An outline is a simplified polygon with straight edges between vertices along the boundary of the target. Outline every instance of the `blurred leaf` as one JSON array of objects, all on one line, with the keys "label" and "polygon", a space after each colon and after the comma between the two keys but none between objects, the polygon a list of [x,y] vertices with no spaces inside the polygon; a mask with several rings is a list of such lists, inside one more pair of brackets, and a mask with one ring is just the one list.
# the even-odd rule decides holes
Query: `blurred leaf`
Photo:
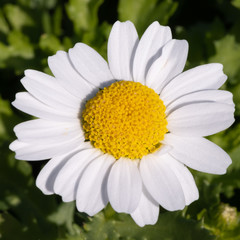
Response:
[{"label": "blurred leaf", "polygon": [[1,96],[0,99],[0,145],[1,147],[1,143],[7,141],[11,140],[13,136],[13,128],[15,125],[19,120],[19,118],[12,113],[9,102],[6,100],[1,99]]},{"label": "blurred leaf", "polygon": [[212,62],[218,62],[222,63],[224,67],[224,71],[230,78],[231,82],[236,82],[239,78],[240,80],[240,44],[236,42],[235,36],[231,35],[226,35],[225,37],[221,39],[214,42],[216,52],[215,56],[211,57],[210,57],[209,61]]},{"label": "blurred leaf", "polygon": [[229,167],[227,172],[228,173],[224,175],[219,179],[213,180],[217,183],[215,184],[219,184],[221,181],[223,191],[227,197],[232,197],[234,193],[234,189],[239,188],[240,188],[240,146],[237,147],[237,148],[232,151],[230,155],[232,159],[232,163]]},{"label": "blurred leaf", "polygon": [[[35,182],[32,176],[32,170],[30,165],[26,162],[14,159],[13,154],[9,154],[9,150],[7,150],[6,146],[2,146],[0,149],[3,161],[0,161],[0,210],[4,210],[4,214],[0,215],[0,233],[1,239],[10,240],[15,240],[19,231],[19,239],[42,239],[46,240],[63,239],[68,236],[70,237],[77,236],[79,232],[77,228],[73,226],[73,216],[74,204],[63,204],[59,208],[55,199],[53,196],[46,196],[39,191],[35,185]],[[13,239],[13,232],[15,237]]]},{"label": "blurred leaf", "polygon": [[40,7],[38,6],[44,7],[50,9],[55,7],[57,2],[57,0],[44,0],[38,1],[40,0],[35,0],[33,1],[29,1],[31,2],[35,2],[35,7]]},{"label": "blurred leaf", "polygon": [[61,27],[63,14],[62,6],[58,6],[55,11],[53,17],[53,33],[58,36],[61,35],[62,31],[62,25]]},{"label": "blurred leaf", "polygon": [[240,0],[232,0],[231,3],[233,6],[240,9]]},{"label": "blurred leaf", "polygon": [[225,28],[223,24],[219,19],[220,18],[216,18],[209,24],[202,22],[192,25],[188,30],[183,27],[179,26],[176,29],[176,39],[185,39],[188,41],[189,45],[188,64],[189,62],[188,68],[194,67],[200,64],[204,64],[208,62],[208,58],[216,54],[214,43],[216,41],[223,38],[226,34],[225,33]]},{"label": "blurred leaf", "polygon": [[209,137],[208,138],[215,143],[224,149],[231,155],[232,155],[231,153],[237,149],[240,145],[240,125],[238,124],[234,124],[236,125],[231,126],[228,130],[224,131]]},{"label": "blurred leaf", "polygon": [[31,8],[50,8],[48,9],[54,8],[57,2],[57,0],[18,0],[19,3],[24,6]]},{"label": "blurred leaf", "polygon": [[238,213],[236,208],[235,207],[231,207],[227,204],[221,204],[212,208],[211,211],[205,212],[203,218],[204,216],[204,226],[216,235],[218,240],[238,240],[240,235],[240,213]]},{"label": "blurred leaf", "polygon": [[97,14],[99,6],[102,4],[103,0],[69,0],[69,1],[66,5],[66,9],[69,19],[71,19],[74,25],[74,29],[75,33],[80,34],[82,34],[87,31],[92,31],[96,25],[98,21],[98,17]]},{"label": "blurred leaf", "polygon": [[43,31],[48,34],[51,34],[52,30],[52,28],[51,17],[48,11],[43,11],[42,14],[42,19]]},{"label": "blurred leaf", "polygon": [[21,32],[16,31],[12,31],[8,36],[9,47],[9,51],[12,57],[13,56],[20,56],[28,59],[33,57],[34,56],[34,52],[33,47],[30,43],[30,42],[27,36],[22,34]]},{"label": "blurred leaf", "polygon": [[58,206],[58,210],[50,215],[48,216],[48,220],[60,226],[66,225],[67,228],[69,233],[73,235],[77,233],[73,225],[73,219],[75,208],[75,202],[71,202],[69,203],[62,203]]},{"label": "blurred leaf", "polygon": [[63,50],[64,48],[61,44],[61,43],[58,38],[53,35],[49,34],[45,34],[41,36],[39,44],[40,48],[44,51],[49,55],[53,55],[54,54],[59,50]]},{"label": "blurred leaf", "polygon": [[0,58],[0,68],[6,67],[16,69],[14,70],[19,71],[21,72],[26,68],[24,60],[28,60],[33,58],[34,56],[34,49],[29,40],[27,36],[18,31],[11,31],[9,35],[8,36],[8,45],[2,44],[0,41],[0,53],[1,51]]},{"label": "blurred leaf", "polygon": [[191,204],[187,207],[186,216],[190,218],[199,220],[203,220],[203,213],[208,212],[211,208],[211,207],[219,204],[220,202],[220,195],[222,191],[222,185],[218,183],[213,182],[212,178],[218,178],[219,176],[209,174],[196,171],[189,169],[193,174],[195,181],[199,191],[199,199]]},{"label": "blurred leaf", "polygon": [[218,62],[222,63],[224,67],[224,71],[229,78],[228,83],[232,85],[231,90],[234,94],[234,101],[236,105],[236,115],[240,115],[240,96],[239,92],[240,88],[239,89],[240,79],[240,43],[237,42],[234,35],[226,35],[225,37],[219,40],[214,43],[216,51],[216,54],[209,59],[210,62]]},{"label": "blurred leaf", "polygon": [[139,35],[142,35],[146,28],[154,21],[158,21],[162,25],[166,25],[168,22],[169,18],[173,15],[176,10],[178,5],[177,2],[173,2],[172,0],[165,0],[158,2],[160,1],[154,0],[141,0],[137,1],[133,0],[120,0],[118,8],[119,16],[120,21],[124,21],[128,20],[132,21],[135,25],[138,31]]},{"label": "blurred leaf", "polygon": [[[3,161],[0,162],[0,192],[1,206],[5,206],[3,210],[7,211],[11,209],[11,214],[13,212],[14,218],[18,219],[19,224],[15,221],[15,225],[21,227],[21,231],[24,231],[27,236],[30,235],[40,236],[49,235],[50,240],[56,233],[56,229],[45,220],[45,216],[50,211],[54,211],[55,208],[53,198],[44,199],[44,195],[39,192],[35,186],[32,176],[31,168],[29,164],[23,161],[18,161],[13,158],[13,154],[9,154],[10,150],[3,146],[2,146],[0,150],[2,154]],[[4,225],[1,233],[1,230],[0,233],[4,239],[8,239],[7,237],[9,233],[7,231],[5,236],[5,230],[6,230]],[[9,214],[7,219],[14,220]]]},{"label": "blurred leaf", "polygon": [[12,28],[16,30],[22,30],[23,27],[28,26],[32,26],[34,23],[31,17],[24,11],[18,6],[16,5],[8,4],[4,6],[4,11],[8,20],[10,23]]},{"label": "blurred leaf", "polygon": [[171,213],[168,212],[160,214],[159,219],[157,224],[153,226],[146,226],[142,228],[136,225],[129,215],[123,214],[118,214],[111,217],[110,219],[105,217],[103,213],[96,214],[90,223],[83,225],[86,231],[85,235],[87,240],[96,240],[94,239],[103,240],[107,239],[116,240],[130,239],[132,240],[137,239],[142,240],[146,239],[151,240],[159,239],[164,240],[172,239],[177,240],[193,240],[191,239],[200,240],[207,240],[214,239],[206,229],[202,229],[200,222],[185,219],[177,213]]},{"label": "blurred leaf", "polygon": [[0,8],[0,32],[6,33],[5,34],[9,32],[9,27],[5,18],[3,14],[3,12]]},{"label": "blurred leaf", "polygon": [[0,239],[5,240],[15,240],[17,235],[17,239],[19,240],[22,240],[31,239],[31,234],[24,229],[20,222],[15,218],[11,215],[7,213],[4,213],[0,214]]}]

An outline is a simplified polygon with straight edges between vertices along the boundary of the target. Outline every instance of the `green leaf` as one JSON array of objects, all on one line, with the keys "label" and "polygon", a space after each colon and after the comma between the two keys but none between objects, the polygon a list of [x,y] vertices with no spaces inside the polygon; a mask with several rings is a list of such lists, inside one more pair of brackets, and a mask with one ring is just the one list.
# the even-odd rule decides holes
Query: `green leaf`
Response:
[{"label": "green leaf", "polygon": [[201,64],[205,64],[209,62],[209,56],[215,56],[216,52],[214,44],[217,40],[221,40],[226,34],[224,25],[219,18],[215,18],[213,22],[209,23],[202,22],[198,22],[188,28],[185,28],[179,25],[176,29],[176,36],[173,38],[182,39],[186,39],[189,44],[189,49],[187,69],[197,66]]},{"label": "green leaf", "polygon": [[63,9],[61,5],[57,7],[54,13],[53,18],[53,33],[58,36],[61,35],[62,31],[62,27],[61,25],[63,17]]},{"label": "green leaf", "polygon": [[17,0],[17,2],[18,4],[28,8],[34,9],[39,8],[46,8],[51,9],[55,7],[56,6],[57,0]]},{"label": "green leaf", "polygon": [[218,179],[214,179],[214,182],[217,184],[222,184],[222,190],[226,196],[230,198],[231,197],[234,195],[234,189],[240,188],[240,163],[239,159],[240,153],[240,146],[237,147],[237,148],[233,150],[230,154],[232,160],[232,164],[230,165],[226,174],[222,176]]},{"label": "green leaf", "polygon": [[[2,157],[0,165],[0,196],[1,202],[0,206],[4,206],[4,211],[10,211],[15,216],[13,217],[18,219],[19,224],[16,223],[17,226],[21,227],[21,231],[24,231],[27,236],[29,235],[42,236],[46,235],[46,231],[48,231],[49,236],[53,236],[56,232],[55,228],[45,221],[45,214],[49,211],[55,209],[54,203],[52,198],[47,200],[43,198],[45,197],[36,189],[32,176],[31,168],[29,164],[25,162],[14,160],[12,152],[10,155],[10,150],[7,150],[8,143],[6,147],[3,145],[0,149]],[[4,239],[8,239],[7,237],[5,238],[5,231],[3,228],[0,232]],[[6,232],[6,236],[12,233]],[[13,219],[10,215],[9,219]]]},{"label": "green leaf", "polygon": [[41,36],[39,44],[40,48],[49,55],[53,55],[54,54],[59,50],[64,50],[64,48],[61,43],[59,39],[53,35],[51,34],[45,34]]},{"label": "green leaf", "polygon": [[177,213],[166,212],[160,214],[157,224],[151,226],[146,226],[142,228],[136,225],[129,215],[123,214],[117,214],[110,217],[112,218],[107,218],[102,212],[94,216],[89,223],[85,224],[84,227],[86,232],[85,235],[87,240],[106,240],[104,239],[119,240],[127,239],[136,240],[145,240],[143,239],[153,240],[157,239],[166,240],[170,239],[175,240],[193,240],[191,239],[200,240],[206,240],[215,239],[209,233],[208,231],[202,228],[200,222],[189,220],[182,217]]},{"label": "green leaf", "polygon": [[103,0],[71,0],[66,4],[66,9],[69,19],[71,19],[74,25],[74,29],[75,33],[79,34],[83,34],[84,32],[91,31],[96,27],[98,21],[98,17],[97,14],[99,6],[102,4]]},{"label": "green leaf", "polygon": [[0,42],[0,68],[2,68],[6,67],[14,69],[18,72],[22,72],[30,65],[26,63],[26,62],[34,57],[34,49],[33,45],[31,45],[29,38],[21,32],[19,31],[11,31],[8,36],[8,45],[6,45]]},{"label": "green leaf", "polygon": [[11,109],[10,104],[7,100],[3,100],[0,96],[0,147],[3,142],[5,143],[13,138],[13,128],[19,120],[19,118],[13,114],[12,110]]},{"label": "green leaf", "polygon": [[22,240],[31,239],[31,235],[30,233],[26,231],[26,227],[25,229],[18,220],[11,215],[7,213],[4,213],[0,214],[0,239],[5,240],[15,240],[17,235],[17,239],[19,240]]},{"label": "green leaf", "polygon": [[236,40],[234,35],[226,35],[225,37],[221,39],[214,42],[216,54],[214,56],[210,57],[209,62],[218,62],[222,63],[224,67],[224,71],[230,78],[231,82],[235,82],[239,81],[240,77],[240,45]]},{"label": "green leaf", "polygon": [[204,226],[208,229],[215,235],[217,236],[217,239],[222,240],[238,240],[240,235],[240,230],[239,226],[240,220],[240,213],[238,213],[236,208],[232,207],[227,204],[220,204],[215,206],[209,211],[204,213]]},{"label": "green leaf", "polygon": [[[234,124],[236,125],[231,126],[228,130],[224,131],[209,137],[208,138],[215,143],[225,150],[230,154],[234,151],[240,146],[240,125],[238,124]],[[237,105],[239,103],[235,101]],[[237,97],[237,94],[234,95]]]},{"label": "green leaf", "polygon": [[231,3],[233,6],[240,9],[240,0],[232,0]]},{"label": "green leaf", "polygon": [[[11,240],[15,240],[18,233],[19,233],[19,239],[27,239],[31,240],[33,235],[37,239],[52,240],[66,237],[68,234],[70,237],[73,230],[68,231],[68,227],[74,228],[70,224],[73,220],[73,212],[67,212],[64,217],[63,212],[66,212],[67,207],[59,208],[58,207],[56,200],[53,196],[46,196],[36,188],[35,181],[32,176],[32,169],[29,163],[14,159],[13,154],[7,149],[8,143],[7,146],[0,147],[1,154],[0,169],[0,204],[1,210],[5,213],[0,218],[2,218],[2,224],[0,224],[0,233],[1,239]],[[14,232],[15,238],[11,237]],[[68,224],[69,226],[65,228],[65,224]],[[58,216],[62,219],[57,219]]]},{"label": "green leaf", "polygon": [[30,42],[27,36],[18,31],[13,31],[9,34],[8,38],[9,46],[10,44],[9,49],[12,57],[13,56],[20,56],[24,58],[29,59],[33,57],[34,56],[34,52],[33,47],[30,43]]},{"label": "green leaf", "polygon": [[75,202],[71,202],[69,203],[61,203],[58,207],[57,211],[48,216],[48,219],[49,221],[54,223],[61,227],[61,226],[65,225],[71,235],[75,235],[79,233],[78,232],[73,224],[73,218],[75,210]]},{"label": "green leaf", "polygon": [[7,22],[4,16],[2,9],[0,9],[0,32],[2,32],[6,34],[9,32],[9,27]]},{"label": "green leaf", "polygon": [[20,31],[24,28],[23,27],[35,25],[33,20],[26,12],[22,10],[19,6],[11,4],[8,4],[4,6],[4,11],[8,20],[10,23],[13,29],[16,30]]},{"label": "green leaf", "polygon": [[142,34],[149,25],[154,21],[159,21],[161,25],[166,25],[168,22],[169,18],[173,15],[177,8],[178,4],[177,2],[173,2],[172,0],[165,0],[160,2],[156,0],[141,0],[137,1],[133,0],[120,0],[119,3],[118,9],[119,17],[120,21],[125,21],[129,20],[133,22],[134,23],[139,34],[142,35]]}]

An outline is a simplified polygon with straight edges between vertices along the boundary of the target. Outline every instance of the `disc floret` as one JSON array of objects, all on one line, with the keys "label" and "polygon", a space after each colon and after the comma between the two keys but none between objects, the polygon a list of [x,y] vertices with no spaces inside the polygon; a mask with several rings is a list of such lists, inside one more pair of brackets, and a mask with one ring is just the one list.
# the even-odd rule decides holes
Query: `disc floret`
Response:
[{"label": "disc floret", "polygon": [[160,141],[162,141],[167,130],[167,122],[165,114],[165,106],[157,93],[152,89],[137,82],[125,81],[118,81],[98,92],[95,97],[88,101],[82,114],[83,124],[83,128],[85,131],[85,139],[90,140],[94,147],[101,149],[104,153],[108,153],[112,155],[117,159],[121,157],[126,157],[132,159],[141,159],[143,156],[153,152],[161,146]]}]

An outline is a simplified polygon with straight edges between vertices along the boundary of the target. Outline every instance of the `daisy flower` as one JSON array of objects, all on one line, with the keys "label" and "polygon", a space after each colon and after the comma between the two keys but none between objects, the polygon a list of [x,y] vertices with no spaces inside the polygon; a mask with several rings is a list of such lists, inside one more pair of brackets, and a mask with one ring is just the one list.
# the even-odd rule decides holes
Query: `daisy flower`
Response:
[{"label": "daisy flower", "polygon": [[36,184],[44,194],[59,194],[65,202],[76,200],[77,209],[92,216],[102,210],[109,202],[115,211],[130,214],[138,225],[154,224],[158,219],[159,205],[170,211],[180,210],[200,197],[193,177],[187,167],[208,173],[224,174],[231,161],[227,153],[204,137],[214,134],[227,128],[234,122],[234,105],[231,92],[219,90],[228,77],[223,73],[221,64],[213,63],[199,66],[182,73],[186,62],[188,51],[188,41],[172,39],[171,29],[156,22],[152,23],[146,30],[140,40],[134,26],[130,21],[122,22],[117,21],[113,26],[108,41],[108,63],[93,49],[82,43],[78,43],[67,52],[59,51],[55,55],[48,58],[48,64],[54,77],[35,70],[25,70],[25,76],[21,81],[27,92],[17,93],[13,106],[26,113],[37,117],[37,119],[21,123],[14,128],[17,138],[9,147],[16,152],[16,159],[32,161],[50,159],[37,177]]}]

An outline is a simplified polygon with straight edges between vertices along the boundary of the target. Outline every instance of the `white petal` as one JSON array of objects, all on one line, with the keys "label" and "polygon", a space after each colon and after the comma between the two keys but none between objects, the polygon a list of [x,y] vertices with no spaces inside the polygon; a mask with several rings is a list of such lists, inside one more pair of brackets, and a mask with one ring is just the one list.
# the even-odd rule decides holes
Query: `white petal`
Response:
[{"label": "white petal", "polygon": [[132,22],[128,21],[122,23],[118,21],[113,25],[109,38],[108,43],[108,60],[111,71],[115,79],[122,80],[132,80],[132,74],[133,60],[138,42],[138,35],[136,30]]},{"label": "white petal", "polygon": [[109,200],[112,206],[115,211],[120,212],[131,213],[136,209],[141,197],[142,185],[140,176],[138,168],[136,162],[126,158],[119,158],[113,166],[111,170],[109,175],[107,188],[108,192]]},{"label": "white petal", "polygon": [[153,63],[148,72],[146,80],[146,85],[151,88],[152,88],[158,93],[160,93],[163,87],[173,78],[183,71],[186,62],[188,51],[188,42],[184,40],[177,40],[173,39],[175,40],[170,40],[162,49],[162,53],[160,57]]},{"label": "white petal", "polygon": [[67,162],[68,158],[65,154],[64,156],[60,156],[53,158],[50,160],[48,162],[41,171],[38,176],[36,180],[36,185],[44,194],[49,195],[54,193],[53,189],[53,185],[57,175],[59,171],[64,165]]},{"label": "white petal", "polygon": [[104,154],[93,161],[87,166],[81,178],[78,186],[76,202],[77,206],[79,212],[84,212],[91,216],[95,215],[97,213],[103,209],[108,203],[107,186],[107,179],[109,174],[110,168],[115,161],[114,157],[108,154]]},{"label": "white petal", "polygon": [[171,169],[175,174],[182,187],[183,193],[184,193],[185,201],[186,205],[188,205],[199,198],[199,195],[198,190],[193,177],[189,170],[181,163],[176,160],[168,154],[164,157],[168,159],[167,160],[166,162]]},{"label": "white petal", "polygon": [[60,122],[50,121],[42,119],[34,119],[36,120],[32,120],[24,122],[19,124],[14,127],[14,131],[19,140],[28,143],[42,144],[63,143],[75,138],[78,137],[84,138],[82,129],[81,129],[79,120],[77,120],[70,122]]},{"label": "white petal", "polygon": [[154,224],[157,222],[159,214],[159,205],[150,195],[146,190],[144,186],[143,185],[143,190],[140,201],[138,206],[135,210],[131,215],[131,216],[137,224],[141,227],[142,227],[149,224],[153,225]]},{"label": "white petal", "polygon": [[28,93],[26,92],[21,92],[16,94],[16,99],[12,104],[13,106],[22,111],[33,116],[49,120],[60,121],[69,121],[76,120],[78,117],[78,113],[74,110],[70,111],[63,111],[55,109],[44,104],[33,97]]},{"label": "white petal", "polygon": [[77,98],[64,89],[59,83],[56,78],[53,77],[41,72],[33,70],[27,70],[24,72],[26,77],[24,77],[21,81],[21,82],[27,91],[28,91],[36,98],[47,105],[60,109],[72,108],[77,110],[78,112],[80,104],[80,99]]},{"label": "white petal", "polygon": [[11,150],[16,152],[16,154],[15,158],[21,160],[26,160],[30,161],[43,160],[58,156],[71,151],[73,150],[83,143],[84,140],[80,138],[75,138],[70,141],[61,143],[43,144],[30,143],[20,142],[19,140],[15,140],[9,147]]},{"label": "white petal", "polygon": [[172,211],[183,209],[185,205],[185,199],[183,191],[181,185],[178,180],[175,174],[172,170],[167,163],[168,157],[167,159],[167,154],[160,156],[155,156],[154,154],[150,154],[143,157],[140,163],[140,171],[143,183],[147,190],[156,201],[167,210]]},{"label": "white petal", "polygon": [[145,83],[145,79],[148,71],[153,62],[161,55],[161,49],[172,37],[170,28],[168,27],[161,26],[158,22],[153,22],[146,30],[140,40],[138,45],[134,59],[133,66],[133,75],[134,81],[139,82],[143,84]]},{"label": "white petal", "polygon": [[170,114],[170,113],[179,108],[186,105],[194,103],[207,102],[215,102],[224,103],[228,104],[233,105],[233,96],[231,92],[220,90],[204,90],[202,91],[201,91],[190,93],[179,98],[174,101],[167,106],[166,111],[166,115]]},{"label": "white petal", "polygon": [[9,146],[9,149],[13,151],[16,151],[29,145],[27,144],[29,143],[25,143],[18,140],[13,141]]},{"label": "white petal", "polygon": [[76,195],[79,181],[87,165],[97,157],[102,155],[103,153],[100,151],[96,149],[92,148],[93,149],[87,149],[80,152],[76,154],[65,164],[64,168],[62,168],[57,177],[54,184],[54,192],[62,196],[63,201],[66,202],[72,201],[76,199]]},{"label": "white petal", "polygon": [[75,68],[82,77],[83,77],[89,82],[93,85],[97,87],[103,87],[107,84],[106,83],[113,80],[113,77],[111,73],[107,63],[94,49],[83,43],[78,43],[73,47],[75,48],[70,49],[69,52],[70,59]]},{"label": "white petal", "polygon": [[222,69],[222,65],[217,63],[211,63],[213,64],[208,64],[196,67],[182,73],[172,80],[169,84],[165,86],[160,95],[160,98],[164,101],[165,105],[167,105],[174,100],[186,94],[201,90],[216,89],[223,85],[227,78],[227,76],[223,73]]},{"label": "white petal", "polygon": [[84,147],[81,149],[80,147],[76,150],[75,150],[72,152],[59,156],[53,158],[47,162],[47,163],[40,172],[36,180],[36,184],[39,189],[46,195],[53,194],[54,192],[53,188],[55,180],[59,172],[64,166],[69,159],[78,152],[78,151],[84,149]]},{"label": "white petal", "polygon": [[90,93],[91,95],[94,88],[91,84],[90,84],[81,76],[78,73],[75,69],[70,61],[69,57],[67,53],[63,51],[58,51],[56,54],[48,58],[48,64],[52,72],[57,79],[64,88],[72,94],[79,98],[80,99],[85,99]]},{"label": "white petal", "polygon": [[234,121],[234,106],[229,104],[225,104],[213,102],[208,102],[204,103],[195,103],[187,105],[177,109],[170,114],[167,118],[168,123],[167,127],[170,132],[178,135],[187,136],[206,136],[211,135],[226,129],[231,126]]},{"label": "white petal", "polygon": [[209,173],[218,174],[222,174],[226,173],[227,167],[231,164],[231,160],[228,154],[215,144],[204,138],[182,137],[171,134],[166,134],[164,141],[168,144],[172,146],[173,148],[170,153],[173,157],[193,169],[204,172]]}]

